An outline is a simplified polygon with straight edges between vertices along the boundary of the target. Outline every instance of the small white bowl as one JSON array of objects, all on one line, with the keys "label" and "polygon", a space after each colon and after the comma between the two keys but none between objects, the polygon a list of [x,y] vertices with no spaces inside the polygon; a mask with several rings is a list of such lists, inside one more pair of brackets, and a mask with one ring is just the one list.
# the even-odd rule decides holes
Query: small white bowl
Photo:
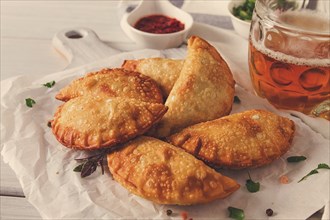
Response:
[{"label": "small white bowl", "polygon": [[231,19],[234,29],[238,34],[246,39],[248,39],[250,30],[251,21],[242,20],[238,18],[233,15],[233,8],[238,6],[244,3],[246,1],[244,0],[233,0],[228,4],[228,8],[230,15]]},{"label": "small white bowl", "polygon": [[[184,42],[187,37],[190,30],[193,24],[193,20],[192,16],[188,13],[176,7],[166,0],[159,0],[155,1],[147,0],[142,0],[140,3],[132,12],[124,14],[121,20],[121,26],[124,32],[135,42],[142,48],[161,49],[173,48],[180,46]],[[184,25],[184,30],[172,33],[162,34],[157,34],[145,32],[139,30],[133,27],[137,21],[143,17],[150,15],[154,15],[159,14],[174,18],[185,24]]]}]

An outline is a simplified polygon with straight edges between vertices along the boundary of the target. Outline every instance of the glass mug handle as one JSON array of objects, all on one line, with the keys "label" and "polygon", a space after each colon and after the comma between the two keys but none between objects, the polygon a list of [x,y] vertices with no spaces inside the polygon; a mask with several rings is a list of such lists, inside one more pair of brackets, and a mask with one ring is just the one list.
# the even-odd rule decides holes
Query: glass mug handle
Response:
[{"label": "glass mug handle", "polygon": [[330,99],[326,100],[321,103],[314,108],[311,112],[312,115],[318,117],[324,118],[330,121]]}]

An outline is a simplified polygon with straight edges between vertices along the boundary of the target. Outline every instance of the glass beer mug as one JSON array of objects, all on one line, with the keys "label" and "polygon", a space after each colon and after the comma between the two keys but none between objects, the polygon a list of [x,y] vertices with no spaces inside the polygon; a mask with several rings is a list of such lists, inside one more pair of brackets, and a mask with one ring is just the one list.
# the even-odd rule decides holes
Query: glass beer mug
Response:
[{"label": "glass beer mug", "polygon": [[249,65],[250,75],[255,91],[260,97],[264,97],[273,105],[277,108],[295,110],[320,117],[330,120],[330,29],[329,0],[257,0],[251,26],[249,40]]}]

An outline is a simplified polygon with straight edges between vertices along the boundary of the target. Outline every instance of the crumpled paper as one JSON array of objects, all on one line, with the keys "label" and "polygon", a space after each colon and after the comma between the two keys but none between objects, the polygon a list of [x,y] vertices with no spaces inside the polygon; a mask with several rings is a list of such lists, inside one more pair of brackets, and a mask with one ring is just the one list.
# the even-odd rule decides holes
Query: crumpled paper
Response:
[{"label": "crumpled paper", "polygon": [[[175,58],[183,58],[186,52],[185,48],[164,51],[146,50],[120,54],[91,64],[46,76],[40,79],[32,76],[21,76],[1,81],[1,136],[3,148],[1,153],[5,162],[14,170],[21,184],[27,200],[34,205],[44,219],[64,219],[68,218],[87,219],[181,219],[179,212],[186,211],[192,219],[227,219],[229,215],[227,208],[233,206],[244,210],[246,219],[266,219],[265,210],[269,208],[275,210],[272,219],[305,219],[324,206],[329,203],[329,170],[319,170],[318,174],[314,175],[299,183],[300,179],[321,163],[329,163],[329,138],[326,134],[329,130],[329,124],[326,120],[306,118],[298,113],[296,117],[287,112],[276,110],[265,100],[255,96],[252,91],[247,70],[247,55],[231,48],[227,44],[214,43],[228,62],[233,71],[236,82],[236,94],[241,100],[240,104],[234,103],[232,113],[239,112],[249,109],[265,109],[289,118],[296,123],[296,132],[292,146],[286,154],[268,166],[249,170],[250,175],[254,181],[260,182],[261,188],[259,192],[253,193],[248,192],[245,186],[245,182],[248,178],[248,170],[235,171],[222,170],[221,173],[234,179],[241,185],[240,189],[228,198],[201,205],[187,206],[176,206],[158,205],[134,195],[130,193],[114,180],[108,170],[103,176],[99,169],[89,177],[82,179],[79,173],[73,172],[73,168],[79,164],[73,159],[82,156],[82,152],[65,148],[56,140],[47,124],[48,120],[52,119],[55,109],[62,103],[54,99],[55,94],[74,79],[82,76],[88,72],[105,67],[119,67],[124,59],[133,59],[164,56]],[[308,159],[300,163],[290,164],[286,162],[286,157],[303,154]],[[25,98],[33,98],[36,102],[32,109],[25,105]],[[283,175],[289,176],[289,184],[280,184],[278,178]],[[56,80],[56,85],[49,89],[41,85],[52,80]],[[166,209],[171,209],[174,213],[170,216],[166,215]],[[327,207],[325,213],[324,218],[329,218]],[[312,125],[313,129],[304,123]],[[240,51],[248,51],[244,48]]]}]

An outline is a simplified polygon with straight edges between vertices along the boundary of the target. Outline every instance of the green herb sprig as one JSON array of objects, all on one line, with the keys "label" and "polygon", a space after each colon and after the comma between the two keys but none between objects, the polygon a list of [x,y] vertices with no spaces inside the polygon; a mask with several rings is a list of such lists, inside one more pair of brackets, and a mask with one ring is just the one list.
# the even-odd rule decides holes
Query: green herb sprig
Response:
[{"label": "green herb sprig", "polygon": [[246,180],[246,184],[245,184],[248,191],[252,193],[258,192],[260,189],[260,183],[258,182],[254,182],[251,178],[250,174],[248,171],[249,178],[250,179]]},{"label": "green herb sprig", "polygon": [[317,168],[312,170],[306,175],[298,181],[298,183],[302,181],[307,179],[309,176],[319,173],[318,170],[321,169],[330,169],[329,165],[328,165],[324,163],[320,163]]},{"label": "green herb sprig", "polygon": [[80,164],[73,169],[74,172],[80,172],[81,174],[81,178],[83,178],[89,176],[96,171],[97,167],[99,166],[101,167],[102,175],[104,174],[104,163],[106,160],[106,156],[111,153],[115,151],[122,146],[120,145],[115,146],[117,147],[113,147],[108,149],[104,149],[102,150],[98,153],[88,157],[82,158],[76,158],[75,160]]},{"label": "green herb sprig", "polygon": [[81,178],[83,178],[89,176],[96,171],[97,167],[100,166],[102,171],[102,176],[104,173],[104,169],[103,162],[105,158],[106,154],[104,151],[100,153],[95,155],[84,158],[78,158],[74,159],[78,162],[81,162],[81,164],[77,166],[72,170],[75,172],[80,172],[81,174]]},{"label": "green herb sprig", "polygon": [[255,0],[245,0],[245,2],[243,4],[233,8],[233,15],[238,18],[242,20],[251,20],[252,18],[253,11],[255,7]]}]

